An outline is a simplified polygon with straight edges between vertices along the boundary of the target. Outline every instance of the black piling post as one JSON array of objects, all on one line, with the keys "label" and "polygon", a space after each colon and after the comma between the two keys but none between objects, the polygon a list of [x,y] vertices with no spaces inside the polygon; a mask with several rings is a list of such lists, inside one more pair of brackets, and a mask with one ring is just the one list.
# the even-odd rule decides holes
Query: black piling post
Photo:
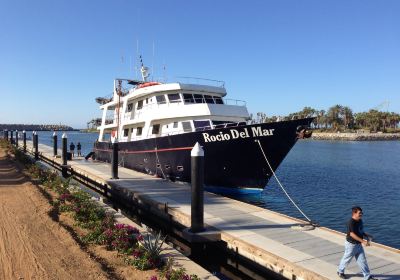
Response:
[{"label": "black piling post", "polygon": [[10,142],[12,145],[14,141],[13,136],[13,130],[10,130]]},{"label": "black piling post", "polygon": [[192,192],[191,200],[191,227],[190,231],[194,233],[204,231],[204,151],[202,147],[197,142],[191,152],[191,194]]},{"label": "black piling post", "polygon": [[35,160],[39,160],[38,142],[38,134],[39,133],[35,132],[34,139],[34,154]]},{"label": "black piling post", "polygon": [[15,143],[16,147],[18,148],[18,141],[19,139],[18,138],[19,134],[17,129],[15,133],[16,134]]},{"label": "black piling post", "polygon": [[53,134],[53,152],[54,156],[57,156],[57,135],[55,131]]},{"label": "black piling post", "polygon": [[68,176],[67,171],[67,136],[65,132],[62,136],[62,175],[65,179]]},{"label": "black piling post", "polygon": [[34,150],[35,144],[35,136],[33,136],[37,133],[34,131],[32,133],[32,152]]},{"label": "black piling post", "polygon": [[8,142],[9,139],[8,138],[8,130],[6,129],[4,133],[5,133],[5,138]]},{"label": "black piling post", "polygon": [[118,174],[118,141],[115,137],[113,140],[112,147],[112,163],[111,161],[112,167],[112,179],[119,179]]},{"label": "black piling post", "polygon": [[25,154],[26,152],[26,132],[24,129],[23,134],[23,150]]}]

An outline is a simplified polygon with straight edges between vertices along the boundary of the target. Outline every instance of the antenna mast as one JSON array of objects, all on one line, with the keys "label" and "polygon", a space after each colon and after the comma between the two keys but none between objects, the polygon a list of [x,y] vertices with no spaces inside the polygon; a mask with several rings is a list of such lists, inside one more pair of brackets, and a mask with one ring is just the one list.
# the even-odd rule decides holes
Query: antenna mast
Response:
[{"label": "antenna mast", "polygon": [[[136,58],[135,58],[136,60],[139,55],[139,41],[137,38],[136,45]],[[138,65],[139,64],[135,63],[135,79],[138,79]]]},{"label": "antenna mast", "polygon": [[154,82],[155,78],[155,69],[154,65],[155,53],[155,44],[153,40],[153,56],[152,61],[153,59],[152,64],[152,70],[151,68],[152,75],[152,79]]},{"label": "antenna mast", "polygon": [[148,67],[145,67],[142,60],[142,56],[140,55],[141,71],[142,78],[144,82],[146,82],[149,75],[148,69],[149,71]]}]

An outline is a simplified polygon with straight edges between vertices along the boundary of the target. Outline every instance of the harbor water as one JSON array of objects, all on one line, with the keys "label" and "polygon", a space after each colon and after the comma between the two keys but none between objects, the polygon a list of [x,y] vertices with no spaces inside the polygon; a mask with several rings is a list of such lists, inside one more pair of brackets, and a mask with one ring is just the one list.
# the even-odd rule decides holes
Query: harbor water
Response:
[{"label": "harbor water", "polygon": [[[275,173],[293,199],[309,218],[323,226],[342,232],[346,230],[345,225],[351,214],[351,206],[360,205],[364,211],[364,218],[365,230],[374,236],[374,241],[400,249],[400,141],[372,141],[360,142],[348,141],[344,142],[333,141],[300,140],[289,153]],[[264,191],[258,194],[237,196],[233,198],[265,208],[295,217],[302,218],[300,214],[285,196],[274,178],[271,179]],[[82,146],[82,154],[85,155],[92,150],[93,144],[98,137],[97,133],[74,132],[67,132],[69,144],[71,140],[76,145],[79,141]],[[39,132],[39,142],[47,145],[52,146],[52,132]],[[60,146],[62,133],[58,133],[59,145]],[[28,131],[27,136],[32,135]]]},{"label": "harbor water", "polygon": [[[67,131],[66,134],[68,141],[68,149],[69,151],[69,146],[72,141],[75,145],[75,156],[76,154],[76,146],[78,142],[80,143],[82,148],[81,150],[83,157],[87,154],[92,151],[94,143],[98,138],[98,133],[84,133],[77,131]],[[53,132],[47,131],[37,131],[38,135],[39,143],[47,145],[53,147]],[[61,139],[64,132],[57,132],[58,144],[58,148],[61,149]],[[27,132],[27,138],[32,138],[32,132]]]}]

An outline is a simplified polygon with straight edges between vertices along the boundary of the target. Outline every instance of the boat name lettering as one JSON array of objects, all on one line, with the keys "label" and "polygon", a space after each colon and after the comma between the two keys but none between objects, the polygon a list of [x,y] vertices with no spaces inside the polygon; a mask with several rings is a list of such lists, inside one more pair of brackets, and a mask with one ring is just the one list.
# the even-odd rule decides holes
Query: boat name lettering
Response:
[{"label": "boat name lettering", "polygon": [[274,129],[264,129],[260,126],[256,127],[251,127],[251,131],[249,131],[247,127],[240,131],[240,130],[235,129],[230,129],[229,132],[225,132],[220,131],[219,134],[213,135],[208,134],[210,133],[202,133],[205,142],[213,142],[228,141],[232,139],[244,138],[257,137],[268,136],[272,136],[274,132]]}]

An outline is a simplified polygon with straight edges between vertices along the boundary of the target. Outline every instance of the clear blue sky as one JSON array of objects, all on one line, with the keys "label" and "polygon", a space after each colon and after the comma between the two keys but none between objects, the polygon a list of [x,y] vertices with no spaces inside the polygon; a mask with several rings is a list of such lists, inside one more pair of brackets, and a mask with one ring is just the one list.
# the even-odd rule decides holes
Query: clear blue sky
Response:
[{"label": "clear blue sky", "polygon": [[249,111],[255,113],[261,111],[269,115],[283,115],[300,110],[305,106],[324,109],[336,104],[348,105],[356,112],[368,110],[386,101],[391,101],[388,110],[400,113],[400,0],[323,1],[319,0],[231,1],[140,1],[36,0],[0,0],[0,123],[62,123],[78,128],[85,127],[88,120],[101,115],[94,98],[112,93],[114,77],[135,77],[133,67],[137,60],[137,44],[147,66],[155,65],[155,76],[163,76],[162,66],[166,65],[166,75],[171,80],[177,76],[191,76],[225,80],[229,98],[246,100]]}]

